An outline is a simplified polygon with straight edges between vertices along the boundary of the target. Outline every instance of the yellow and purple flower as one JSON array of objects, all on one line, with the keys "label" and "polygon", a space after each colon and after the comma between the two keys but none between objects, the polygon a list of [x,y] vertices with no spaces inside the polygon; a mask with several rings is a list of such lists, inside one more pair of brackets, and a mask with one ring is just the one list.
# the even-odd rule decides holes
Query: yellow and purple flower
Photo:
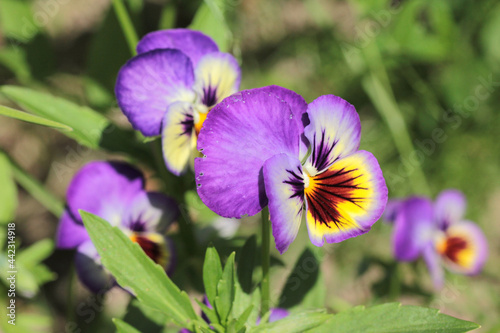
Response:
[{"label": "yellow and purple flower", "polygon": [[170,273],[174,266],[173,246],[171,240],[165,236],[166,231],[170,225],[177,217],[179,213],[178,207],[173,200],[158,192],[148,192],[144,190],[145,182],[142,173],[130,165],[122,162],[114,162],[96,161],[85,165],[75,176],[67,189],[67,207],[60,220],[57,235],[57,247],[63,249],[76,249],[75,262],[77,274],[84,285],[94,292],[106,290],[114,285],[114,279],[104,268],[100,262],[100,258],[82,222],[79,211],[81,209],[101,217],[111,224],[120,228],[134,242],[138,243],[148,256]]},{"label": "yellow and purple flower", "polygon": [[387,187],[377,160],[370,152],[358,150],[361,130],[359,117],[354,107],[340,97],[329,95],[321,96],[308,105],[301,96],[287,89],[275,86],[243,91],[227,98],[217,105],[208,116],[199,137],[198,148],[204,157],[195,159],[195,173],[199,196],[209,208],[223,217],[238,218],[244,215],[254,215],[268,205],[277,249],[283,253],[295,239],[304,214],[311,242],[317,246],[337,242],[366,233],[382,214],[387,201]]},{"label": "yellow and purple flower", "polygon": [[385,213],[384,218],[390,222],[394,223],[393,244],[393,251],[397,260],[404,261],[413,261],[422,256],[430,272],[435,288],[440,289],[444,284],[444,274],[443,265],[453,272],[469,275],[474,275],[480,272],[486,261],[488,254],[487,240],[479,227],[474,222],[463,220],[466,206],[466,199],[460,191],[454,190],[445,190],[439,195],[434,203],[426,197],[411,197],[405,200],[390,201],[389,208]]},{"label": "yellow and purple flower", "polygon": [[115,90],[118,104],[133,126],[145,136],[156,136],[161,134],[163,154],[167,168],[174,174],[179,175],[183,173],[196,155],[197,136],[210,109],[224,98],[237,91],[240,85],[241,71],[235,58],[227,53],[220,52],[215,42],[209,37],[200,32],[186,29],[172,29],[154,32],[146,35],[137,45],[138,54],[123,66],[118,75]]}]

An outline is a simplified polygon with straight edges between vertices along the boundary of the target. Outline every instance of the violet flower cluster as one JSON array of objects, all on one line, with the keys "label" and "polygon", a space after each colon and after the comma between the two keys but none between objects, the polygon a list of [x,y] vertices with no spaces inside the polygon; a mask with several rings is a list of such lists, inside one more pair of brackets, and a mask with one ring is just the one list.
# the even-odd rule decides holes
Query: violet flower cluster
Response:
[{"label": "violet flower cluster", "polygon": [[487,241],[481,229],[474,223],[464,219],[466,200],[463,194],[456,190],[445,190],[439,194],[435,202],[425,197],[411,197],[405,200],[391,200],[383,217],[388,221],[394,223],[393,240],[393,248],[395,259],[402,261],[413,261],[422,256],[426,264],[436,289],[442,288],[444,284],[444,273],[443,266],[455,273],[470,275],[478,274],[485,264],[488,254],[488,248]]},{"label": "violet flower cluster", "polygon": [[198,148],[204,157],[195,159],[195,173],[198,192],[203,202],[216,213],[224,217],[239,218],[245,215],[254,215],[268,205],[276,247],[281,253],[285,252],[296,237],[304,214],[311,242],[317,246],[337,242],[366,233],[383,213],[387,200],[387,187],[377,160],[370,152],[359,150],[361,129],[359,117],[354,107],[340,97],[331,95],[321,96],[308,105],[302,97],[294,92],[277,85],[240,92],[225,99],[210,112],[200,132]]},{"label": "violet flower cluster", "polygon": [[179,216],[179,210],[174,200],[160,193],[144,191],[145,181],[142,173],[130,165],[122,162],[114,162],[96,161],[86,165],[74,176],[67,190],[67,207],[61,218],[56,238],[57,247],[63,249],[76,249],[75,261],[76,271],[81,282],[93,292],[105,291],[116,284],[114,279],[105,269],[100,262],[100,258],[81,220],[79,210],[87,211],[104,219],[114,226],[118,227],[134,242],[138,243],[148,256],[170,273],[173,269],[175,260],[172,241],[165,234],[170,225]]}]

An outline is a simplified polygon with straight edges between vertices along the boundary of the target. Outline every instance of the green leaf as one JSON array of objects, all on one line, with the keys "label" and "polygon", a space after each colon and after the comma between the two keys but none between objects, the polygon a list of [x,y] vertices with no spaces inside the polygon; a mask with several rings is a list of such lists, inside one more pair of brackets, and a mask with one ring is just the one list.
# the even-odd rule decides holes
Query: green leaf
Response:
[{"label": "green leaf", "polygon": [[68,131],[74,130],[69,126],[34,115],[18,110],[1,105],[0,106],[0,115],[2,115],[27,122],[58,129]]},{"label": "green leaf", "polygon": [[337,314],[321,326],[309,332],[320,333],[328,333],[332,332],[339,333],[347,332],[382,333],[447,333],[461,333],[476,329],[481,326],[474,323],[455,318],[441,313],[436,309],[432,309],[415,306],[403,306],[398,303],[389,303],[365,309],[363,305]]},{"label": "green leaf", "polygon": [[113,318],[113,321],[117,329],[117,333],[141,333],[141,332],[132,326],[125,322],[117,318]]},{"label": "green leaf", "polygon": [[38,26],[34,22],[34,16],[31,7],[33,2],[25,0],[2,0],[0,4],[0,29],[5,37],[13,38],[22,42],[27,42],[37,34],[39,30]]},{"label": "green leaf", "polygon": [[22,263],[29,267],[36,265],[47,258],[53,253],[54,247],[54,241],[50,239],[43,239],[23,250],[17,257],[18,263]]},{"label": "green leaf", "polygon": [[232,307],[235,295],[235,267],[234,263],[235,257],[235,251],[229,257],[225,265],[223,273],[221,278],[217,286],[217,296],[215,300],[215,307],[219,316],[222,326],[226,322]]},{"label": "green leaf", "polygon": [[[263,332],[270,333],[301,333],[307,330],[314,329],[315,333],[318,327],[328,320],[332,318],[332,314],[327,314],[322,310],[320,311],[307,311],[294,314],[280,320],[270,323],[258,326],[250,332],[257,333]],[[338,333],[334,330],[330,330],[329,333],[333,332]],[[362,332],[364,331],[353,331],[352,332]]]},{"label": "green leaf", "polygon": [[154,263],[144,252],[139,245],[134,243],[117,227],[113,227],[106,221],[97,216],[80,210],[83,222],[101,258],[103,264],[113,275],[121,286],[133,292],[141,302],[148,306],[168,315],[177,324],[188,329],[192,329],[195,320],[197,325],[208,327],[196,314],[193,309],[186,293],[181,291],[168,277],[162,267]]},{"label": "green leaf", "polygon": [[44,93],[25,88],[13,86],[2,86],[0,91],[10,99],[25,109],[40,116],[66,125],[74,129],[72,131],[63,133],[79,142],[80,144],[94,148],[98,147],[104,130],[110,123],[107,118],[89,108],[77,105],[67,100]]},{"label": "green leaf", "polygon": [[301,303],[308,293],[309,291],[313,289],[316,283],[321,283],[319,276],[319,270],[320,264],[314,254],[310,249],[306,248],[299,257],[293,269],[287,279],[287,281],[280,297],[279,307],[290,308]]},{"label": "green leaf", "polygon": [[242,289],[246,293],[251,293],[253,286],[253,273],[255,265],[257,249],[257,245],[256,236],[252,234],[245,243],[239,252],[237,261],[238,263],[237,271],[238,281]]},{"label": "green leaf", "polygon": [[253,305],[249,305],[247,309],[240,315],[237,318],[237,319],[234,324],[234,330],[237,332],[242,329],[245,325],[247,321],[252,313],[254,309],[254,307]]},{"label": "green leaf", "polygon": [[203,279],[206,295],[211,305],[215,304],[215,299],[217,295],[217,286],[219,282],[222,277],[222,267],[221,263],[220,258],[216,249],[212,246],[207,248],[203,269]]},{"label": "green leaf", "polygon": [[144,151],[144,146],[135,141],[135,132],[121,129],[112,124],[105,116],[85,106],[80,106],[67,100],[44,93],[25,88],[14,86],[1,86],[0,92],[19,105],[30,112],[42,117],[65,125],[73,129],[73,131],[63,131],[61,132],[85,146],[92,148],[102,148],[114,152],[124,152],[144,162],[154,165],[153,159],[148,151]]},{"label": "green leaf", "polygon": [[2,203],[0,206],[0,225],[6,224],[13,221],[15,214],[16,209],[18,205],[17,192],[17,188],[14,181],[13,176],[11,165],[9,159],[5,153],[0,150],[0,202]]},{"label": "green leaf", "polygon": [[200,6],[189,28],[194,30],[198,30],[213,38],[221,50],[225,52],[229,51],[232,39],[232,34],[228,26],[224,16],[225,6],[225,0],[204,0]]}]

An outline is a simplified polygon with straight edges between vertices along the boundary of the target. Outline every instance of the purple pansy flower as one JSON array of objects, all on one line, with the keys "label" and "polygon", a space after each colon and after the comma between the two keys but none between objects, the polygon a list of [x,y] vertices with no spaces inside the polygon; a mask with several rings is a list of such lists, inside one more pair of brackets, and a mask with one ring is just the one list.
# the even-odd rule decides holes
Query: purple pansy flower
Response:
[{"label": "purple pansy flower", "polygon": [[394,223],[393,244],[394,256],[401,261],[412,261],[422,256],[427,265],[436,289],[442,288],[444,283],[444,274],[443,265],[453,272],[469,275],[474,275],[479,273],[484,265],[488,254],[487,240],[479,227],[474,223],[463,219],[466,206],[465,196],[459,191],[455,190],[445,190],[439,195],[434,203],[426,197],[411,197],[405,200],[398,200],[393,202],[394,209],[384,214],[384,218]]},{"label": "purple pansy flower", "polygon": [[195,159],[195,171],[198,192],[203,202],[212,210],[223,217],[238,218],[246,214],[253,215],[269,204],[270,217],[277,248],[282,254],[296,237],[304,212],[311,242],[321,247],[326,239],[327,243],[338,242],[367,232],[382,214],[387,201],[387,187],[377,160],[370,152],[358,150],[361,128],[358,115],[353,106],[341,98],[331,95],[321,96],[308,105],[301,96],[287,89],[276,86],[271,86],[241,92],[225,99],[211,111],[200,133],[198,148],[205,157]]},{"label": "purple pansy flower", "polygon": [[114,285],[114,279],[103,267],[100,262],[100,258],[82,222],[79,211],[81,209],[99,216],[115,226],[120,227],[131,240],[139,244],[149,257],[169,271],[173,268],[174,261],[172,243],[164,234],[170,225],[177,217],[179,213],[178,207],[173,200],[158,192],[145,192],[144,187],[144,178],[141,172],[128,164],[120,162],[113,162],[97,161],[85,165],[74,177],[69,186],[67,193],[67,207],[60,220],[57,235],[57,247],[63,249],[76,249],[75,263],[78,276],[84,285],[94,292],[105,290]]},{"label": "purple pansy flower", "polygon": [[137,46],[138,55],[134,57],[123,66],[118,75],[115,90],[118,104],[133,126],[145,136],[156,136],[161,134],[163,155],[167,167],[172,173],[179,175],[184,172],[197,153],[196,149],[197,137],[209,110],[224,98],[237,91],[240,85],[241,71],[235,58],[230,54],[220,52],[213,39],[199,32],[186,29],[174,29],[153,32],[144,36]]}]

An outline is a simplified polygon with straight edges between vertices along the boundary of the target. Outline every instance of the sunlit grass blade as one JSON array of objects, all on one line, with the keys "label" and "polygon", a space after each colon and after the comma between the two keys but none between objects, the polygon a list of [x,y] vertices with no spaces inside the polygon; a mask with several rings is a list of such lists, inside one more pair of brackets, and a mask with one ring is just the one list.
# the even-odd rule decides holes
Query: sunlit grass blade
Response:
[{"label": "sunlit grass blade", "polygon": [[12,173],[16,182],[22,187],[34,198],[38,201],[53,214],[58,217],[62,214],[64,210],[64,206],[63,202],[46,189],[42,184],[28,173],[22,168],[4,152],[0,148],[0,155],[3,154],[8,158],[12,169]]},{"label": "sunlit grass blade", "polygon": [[31,123],[43,126],[49,127],[66,131],[72,131],[73,129],[66,125],[47,119],[34,115],[2,105],[0,105],[0,115],[6,116],[12,118]]}]

